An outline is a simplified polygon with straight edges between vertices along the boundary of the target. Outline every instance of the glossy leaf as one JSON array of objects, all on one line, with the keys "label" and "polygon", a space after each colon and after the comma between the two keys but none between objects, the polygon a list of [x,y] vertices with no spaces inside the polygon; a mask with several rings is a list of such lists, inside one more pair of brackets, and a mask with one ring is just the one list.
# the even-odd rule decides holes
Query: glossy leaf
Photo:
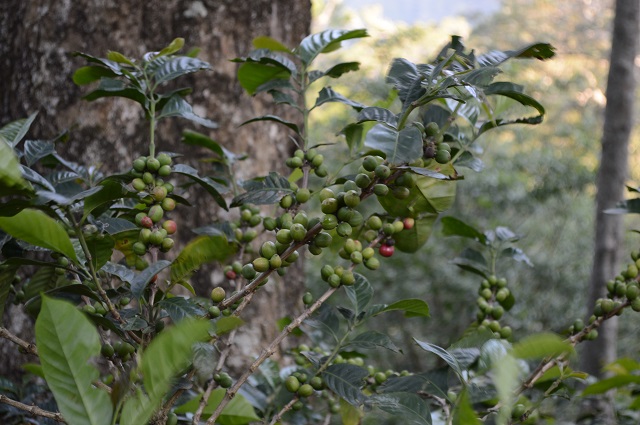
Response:
[{"label": "glossy leaf", "polygon": [[94,238],[87,238],[87,246],[91,254],[91,258],[94,268],[98,270],[110,260],[113,253],[113,249],[115,244],[114,239],[110,236],[105,236],[100,238],[92,237]]},{"label": "glossy leaf", "polygon": [[234,246],[230,244],[225,237],[215,236],[201,236],[196,238],[186,245],[171,265],[171,281],[177,281],[186,278],[203,265],[214,260],[220,261],[224,260],[235,251]]},{"label": "glossy leaf", "polygon": [[185,130],[182,134],[182,143],[193,146],[198,146],[206,148],[217,154],[222,157],[224,156],[224,152],[221,146],[216,142],[214,140],[203,134],[195,131]]},{"label": "glossy leaf", "polygon": [[[401,200],[396,198],[390,193],[383,197],[377,197],[382,207],[393,216],[402,217],[412,217],[417,218],[425,213],[436,214],[445,211],[450,208],[455,199],[456,189],[456,181],[434,179],[434,178],[423,176],[419,176],[415,178],[415,186],[411,188],[409,197]],[[443,168],[441,171],[447,173],[447,170]]]},{"label": "glossy leaf", "polygon": [[72,244],[66,231],[62,225],[56,220],[50,217],[41,211],[33,209],[26,209],[11,217],[0,217],[0,229],[17,239],[22,240],[33,245],[53,250],[62,254],[77,262],[78,260]]},{"label": "glossy leaf", "polygon": [[42,367],[48,386],[53,393],[60,411],[69,423],[76,424],[107,425],[111,423],[112,409],[108,394],[103,390],[93,387],[93,382],[99,379],[99,372],[93,364],[92,358],[99,356],[101,344],[98,332],[76,307],[66,302],[45,297],[35,326],[36,342]]},{"label": "glossy leaf", "polygon": [[339,338],[340,322],[339,318],[335,313],[333,309],[323,304],[320,308],[318,313],[303,323],[320,330],[327,335],[332,337],[337,342],[341,339]]},{"label": "glossy leaf", "polygon": [[[257,417],[253,407],[242,394],[236,394],[223,410],[221,416],[217,419],[216,424],[225,425],[243,425],[260,421],[260,417]],[[202,415],[203,420],[209,418],[216,409],[224,397],[226,391],[220,387],[211,392]],[[194,413],[197,409],[203,396],[201,393],[199,396],[180,406],[175,409],[176,414]]]},{"label": "glossy leaf", "polygon": [[242,123],[241,125],[245,125],[253,122],[264,121],[271,121],[276,122],[285,126],[289,128],[295,132],[295,133],[300,134],[299,127],[294,123],[285,120],[277,116],[271,115],[266,115],[259,117],[248,120]]},{"label": "glossy leaf", "polygon": [[131,292],[134,297],[138,299],[142,296],[146,287],[153,277],[161,271],[171,265],[171,262],[167,260],[159,260],[148,267],[142,271],[135,277],[131,283]]},{"label": "glossy leaf", "polygon": [[0,141],[3,141],[8,144],[11,148],[15,148],[26,134],[37,115],[37,113],[32,113],[29,117],[13,121],[0,128]]},{"label": "glossy leaf", "polygon": [[547,43],[536,43],[524,47],[520,49],[511,51],[492,51],[486,54],[480,55],[477,58],[478,63],[482,66],[495,66],[500,64],[511,58],[534,58],[540,60],[544,60],[552,58],[555,54],[553,46]]},{"label": "glossy leaf", "polygon": [[302,40],[296,51],[302,62],[308,65],[321,53],[327,53],[335,50],[339,48],[342,41],[350,39],[367,37],[368,35],[365,29],[358,29],[356,30],[328,30],[308,36]]},{"label": "glossy leaf", "polygon": [[247,91],[248,94],[253,95],[257,92],[258,88],[268,82],[275,80],[287,80],[290,78],[291,74],[288,69],[271,65],[253,62],[245,62],[239,67],[237,75],[238,80],[243,88]]},{"label": "glossy leaf", "polygon": [[85,198],[84,202],[83,215],[82,220],[85,220],[94,210],[98,209],[98,213],[93,215],[100,215],[100,212],[103,212],[104,208],[112,205],[114,201],[122,198],[128,194],[124,186],[121,182],[113,180],[105,180],[100,183],[101,190],[91,194]]},{"label": "glossy leaf", "polygon": [[354,273],[355,281],[354,285],[344,287],[346,293],[354,309],[357,318],[366,308],[369,304],[373,296],[374,291],[370,283],[365,277],[358,273]]},{"label": "glossy leaf", "polygon": [[420,341],[414,338],[414,340],[420,348],[428,352],[430,352],[436,355],[446,362],[456,374],[460,377],[462,377],[462,370],[456,358],[450,353],[446,350],[434,344],[429,343]]},{"label": "glossy leaf", "polygon": [[[28,181],[36,184],[40,186],[49,191],[55,191],[55,189],[50,182],[41,175],[32,169],[21,165],[19,167],[21,171],[23,178]],[[0,169],[0,180],[1,182],[3,172],[9,171]],[[2,146],[0,144],[0,151],[2,150]]]},{"label": "glossy leaf", "polygon": [[405,229],[398,233],[394,233],[393,238],[396,241],[395,248],[401,252],[412,253],[417,252],[420,248],[426,244],[432,232],[434,224],[438,216],[437,214],[425,214],[416,220],[413,227],[410,229]]},{"label": "glossy leaf", "polygon": [[194,344],[193,349],[193,367],[195,368],[197,376],[202,380],[208,379],[214,374],[216,366],[216,362],[218,358],[218,354],[216,349],[213,345],[203,342]]},{"label": "glossy leaf", "polygon": [[23,174],[18,160],[12,148],[5,142],[0,140],[0,187],[5,188],[15,189],[17,190],[30,188],[30,184],[23,179]]},{"label": "glossy leaf", "polygon": [[524,94],[522,86],[507,82],[494,82],[483,91],[486,96],[496,95],[508,97],[516,101],[522,105],[534,108],[538,113],[538,115],[514,119],[498,119],[486,122],[481,127],[477,135],[479,135],[495,127],[513,124],[537,124],[541,123],[546,111],[543,106],[529,95]]},{"label": "glossy leaf", "polygon": [[292,51],[279,41],[271,37],[265,36],[260,36],[253,39],[252,42],[253,46],[258,49],[268,49],[274,51],[279,51],[288,52]]},{"label": "glossy leaf", "polygon": [[102,66],[94,65],[82,67],[75,71],[72,78],[74,83],[80,86],[89,84],[99,80],[104,77],[113,78],[117,76],[111,69],[106,68]]},{"label": "glossy leaf", "polygon": [[286,178],[276,173],[272,172],[267,176],[253,179],[243,183],[243,188],[247,191],[235,197],[231,203],[231,207],[235,207],[247,204],[263,205],[277,203],[284,195],[293,193],[289,182]]},{"label": "glossy leaf", "polygon": [[451,216],[441,218],[443,236],[458,236],[473,239],[483,244],[486,244],[486,236],[481,232],[475,228],[459,219]]},{"label": "glossy leaf", "polygon": [[418,299],[405,299],[393,303],[383,308],[378,314],[385,312],[392,311],[403,311],[406,317],[430,317],[430,313],[429,308],[427,303],[422,300]]},{"label": "glossy leaf", "polygon": [[556,357],[561,355],[572,354],[574,350],[573,346],[556,334],[548,333],[538,333],[524,338],[514,344],[511,352],[514,357],[528,360],[533,359],[538,359],[548,357]]},{"label": "glossy leaf", "polygon": [[25,299],[29,300],[32,298],[36,297],[41,293],[54,288],[57,284],[59,277],[55,272],[55,267],[40,267],[31,276],[28,282],[22,288],[25,294]]},{"label": "glossy leaf", "polygon": [[375,121],[387,124],[395,129],[397,125],[397,117],[394,113],[389,110],[385,108],[377,107],[367,107],[361,110],[357,118],[358,122]]},{"label": "glossy leaf", "polygon": [[398,393],[391,393],[377,394],[371,397],[370,403],[374,406],[390,414],[395,418],[402,418],[402,424],[431,425],[432,423],[431,414],[428,403],[418,395],[402,392]]},{"label": "glossy leaf", "polygon": [[186,74],[198,71],[211,69],[211,65],[208,63],[199,59],[185,56],[175,56],[177,57],[172,57],[165,61],[158,67],[154,71],[153,76],[156,84],[160,84],[169,81]]},{"label": "glossy leaf", "polygon": [[204,310],[190,298],[186,298],[178,296],[170,298],[166,298],[155,304],[166,311],[173,322],[177,323],[185,319],[196,317],[204,314]]},{"label": "glossy leaf", "polygon": [[119,80],[111,78],[103,77],[100,82],[97,88],[83,97],[85,100],[92,101],[106,97],[123,97],[134,101],[138,103],[143,107],[146,112],[149,108],[149,104],[144,92],[137,88],[133,87],[129,87],[123,82]]},{"label": "glossy leaf", "polygon": [[228,211],[228,208],[222,194],[228,192],[228,188],[216,182],[208,177],[200,177],[197,170],[185,164],[178,164],[173,167],[172,172],[186,176],[200,185],[212,196],[218,205]]},{"label": "glossy leaf", "polygon": [[173,40],[172,40],[170,44],[165,47],[159,52],[158,52],[156,56],[158,57],[160,56],[171,55],[177,52],[183,48],[185,40],[181,37],[178,37]]},{"label": "glossy leaf", "polygon": [[380,151],[384,153],[388,162],[393,165],[408,163],[418,158],[422,157],[422,136],[420,130],[414,127],[408,127],[399,131],[385,124],[378,124],[371,128],[365,137],[365,144],[368,148]]},{"label": "glossy leaf", "polygon": [[360,66],[360,62],[346,62],[344,63],[340,63],[335,65],[329,69],[324,72],[323,75],[333,78],[339,78],[344,74],[350,72],[359,70]]},{"label": "glossy leaf", "polygon": [[366,349],[384,348],[396,353],[401,353],[402,351],[390,338],[389,336],[377,331],[366,331],[351,339],[345,346],[345,348]]},{"label": "glossy leaf", "polygon": [[394,88],[398,91],[398,97],[403,104],[403,108],[411,102],[416,100],[426,92],[421,83],[425,76],[420,72],[415,64],[406,59],[395,58],[392,63],[386,79],[387,84],[392,84]]},{"label": "glossy leaf", "polygon": [[363,385],[363,381],[369,374],[367,370],[358,366],[347,364],[334,364],[325,369],[321,376],[329,389],[352,405],[359,405],[365,400],[366,396],[362,393],[361,389]]},{"label": "glossy leaf", "polygon": [[190,104],[179,95],[174,95],[165,104],[157,118],[158,119],[169,117],[179,117],[184,118],[201,125],[210,128],[218,128],[218,124],[215,122],[199,116],[194,113]]},{"label": "glossy leaf", "polygon": [[361,110],[366,106],[362,104],[349,99],[329,87],[323,87],[319,93],[314,106],[310,109],[313,109],[325,103],[330,102],[338,102],[352,107],[357,111]]},{"label": "glossy leaf", "polygon": [[500,253],[500,255],[514,259],[516,261],[521,262],[526,264],[530,267],[534,266],[529,258],[521,249],[512,247],[504,248]]},{"label": "glossy leaf", "polygon": [[50,141],[36,140],[26,140],[24,144],[24,158],[28,166],[31,166],[41,159],[49,155],[55,154],[55,147],[54,143]]}]

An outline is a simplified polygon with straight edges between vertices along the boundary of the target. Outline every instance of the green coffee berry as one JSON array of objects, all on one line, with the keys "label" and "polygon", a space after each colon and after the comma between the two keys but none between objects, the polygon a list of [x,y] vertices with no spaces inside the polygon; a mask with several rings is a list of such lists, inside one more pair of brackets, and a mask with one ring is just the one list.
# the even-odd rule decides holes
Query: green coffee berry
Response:
[{"label": "green coffee berry", "polygon": [[263,225],[265,229],[271,231],[275,229],[277,225],[277,220],[271,217],[265,217],[263,220]]},{"label": "green coffee berry", "polygon": [[308,305],[312,304],[314,300],[313,296],[310,292],[306,292],[303,296],[302,300],[303,302],[303,304]]},{"label": "green coffee berry", "polygon": [[258,257],[252,262],[253,268],[254,268],[256,272],[260,273],[268,271],[270,267],[269,260],[266,258],[262,257]]},{"label": "green coffee berry", "polygon": [[154,158],[148,158],[146,162],[146,168],[152,172],[156,172],[161,166],[161,165],[158,159]]},{"label": "green coffee berry", "polygon": [[155,179],[152,173],[148,172],[145,172],[142,177],[143,182],[146,184],[151,184],[155,182]]},{"label": "green coffee berry", "polygon": [[136,178],[132,180],[132,187],[137,191],[143,191],[146,187],[146,183],[140,178]]},{"label": "green coffee berry", "polygon": [[357,251],[350,253],[350,259],[352,263],[357,264],[361,264],[363,261],[363,255],[361,252]]},{"label": "green coffee berry", "polygon": [[278,254],[274,254],[269,260],[269,267],[272,269],[277,269],[281,267],[282,265],[282,260],[281,258]]},{"label": "green coffee berry", "polygon": [[379,178],[380,179],[386,179],[391,175],[391,171],[389,167],[381,164],[381,165],[376,166],[374,170],[375,176]]},{"label": "green coffee berry", "polygon": [[334,274],[334,268],[329,265],[324,265],[321,269],[321,276],[323,280],[328,281],[330,277]]},{"label": "green coffee berry", "polygon": [[317,376],[310,379],[309,383],[313,388],[315,390],[320,391],[324,389],[324,383],[321,377]]},{"label": "green coffee berry", "polygon": [[328,170],[324,164],[321,165],[315,168],[315,174],[319,177],[323,178],[327,176],[328,174]]},{"label": "green coffee berry", "polygon": [[105,357],[109,358],[113,356],[114,356],[115,352],[114,348],[111,344],[107,343],[106,343],[102,345],[101,350],[101,354]]},{"label": "green coffee berry", "polygon": [[290,229],[290,234],[293,240],[299,242],[303,240],[306,236],[306,231],[305,227],[301,224],[297,223],[293,223]]},{"label": "green coffee berry", "polygon": [[396,185],[411,188],[415,186],[415,181],[414,177],[411,173],[407,172],[405,172],[396,178],[395,183]]},{"label": "green coffee berry", "polygon": [[355,278],[354,274],[350,271],[345,271],[341,277],[340,282],[342,285],[349,286],[353,285],[355,282]]},{"label": "green coffee berry", "polygon": [[323,217],[321,224],[323,229],[326,230],[331,230],[338,226],[338,220],[336,216],[332,214],[325,214]]},{"label": "green coffee berry", "polygon": [[338,225],[336,229],[337,234],[343,237],[347,237],[350,236],[353,230],[351,225],[349,223],[345,223],[343,222]]},{"label": "green coffee berry", "polygon": [[164,238],[163,234],[158,230],[152,232],[149,238],[149,243],[153,245],[161,245]]},{"label": "green coffee berry", "polygon": [[260,255],[266,258],[270,258],[277,253],[276,246],[274,242],[272,241],[267,241],[262,244],[262,245],[260,249]]},{"label": "green coffee berry", "polygon": [[339,201],[335,198],[328,198],[321,202],[321,211],[325,214],[332,214],[338,211],[339,205]]},{"label": "green coffee berry", "polygon": [[410,195],[410,189],[406,187],[402,186],[397,186],[392,189],[392,193],[395,198],[400,200],[408,198]]},{"label": "green coffee berry", "polygon": [[324,161],[324,158],[322,154],[317,154],[311,161],[311,163],[312,167],[316,168],[321,167]]},{"label": "green coffee berry", "polygon": [[438,134],[440,130],[439,129],[439,125],[435,122],[429,122],[425,127],[425,133],[427,136],[432,137]]},{"label": "green coffee berry", "polygon": [[287,209],[291,207],[293,203],[293,199],[291,195],[285,195],[280,201],[280,206],[285,209]]},{"label": "green coffee berry", "polygon": [[321,232],[319,233],[318,233],[314,240],[314,244],[321,248],[325,248],[331,245],[332,239],[331,235],[325,232]]},{"label": "green coffee berry", "polygon": [[172,170],[171,166],[167,165],[163,165],[158,169],[157,173],[159,176],[166,177],[170,175]]},{"label": "green coffee berry", "polygon": [[347,207],[354,208],[358,206],[360,202],[360,197],[357,192],[353,190],[350,190],[344,194],[344,202]]},{"label": "green coffee berry", "polygon": [[362,173],[357,175],[355,181],[356,185],[360,188],[365,188],[369,186],[371,182],[371,178],[367,175]]},{"label": "green coffee berry", "polygon": [[339,287],[341,282],[341,278],[338,274],[334,273],[328,278],[327,282],[328,282],[330,286],[335,288]]},{"label": "green coffee berry", "polygon": [[300,383],[298,379],[294,376],[289,376],[285,381],[285,386],[288,391],[292,393],[294,393],[298,391],[300,387]]},{"label": "green coffee berry", "polygon": [[245,242],[250,242],[256,238],[257,236],[257,231],[253,229],[247,229],[242,236],[242,241]]},{"label": "green coffee berry", "polygon": [[162,240],[160,248],[162,252],[168,252],[172,248],[174,244],[174,240],[170,238],[166,237]]},{"label": "green coffee berry", "polygon": [[215,287],[211,292],[210,296],[211,300],[215,303],[219,303],[223,301],[225,299],[226,295],[226,294],[225,290],[221,287]]},{"label": "green coffee berry", "polygon": [[314,392],[314,391],[313,387],[309,384],[304,384],[298,389],[297,393],[299,396],[305,398],[311,396]]},{"label": "green coffee berry", "polygon": [[444,164],[448,163],[451,159],[451,155],[449,151],[443,150],[438,150],[436,153],[435,160],[440,164]]},{"label": "green coffee berry", "polygon": [[252,280],[256,277],[257,273],[252,264],[248,263],[243,266],[241,273],[244,278],[248,280]]},{"label": "green coffee berry", "polygon": [[147,248],[147,247],[143,242],[137,241],[139,242],[135,242],[132,247],[133,252],[137,255],[142,255],[146,254]]},{"label": "green coffee berry", "polygon": [[378,196],[385,196],[388,194],[389,190],[388,186],[387,186],[384,184],[376,184],[373,189],[374,194]]},{"label": "green coffee berry", "polygon": [[299,203],[304,203],[308,201],[311,195],[309,189],[305,188],[300,188],[296,193],[296,201]]},{"label": "green coffee berry", "polygon": [[404,222],[400,220],[396,221],[395,221],[392,223],[394,227],[394,233],[398,233],[405,229],[404,228],[406,227],[404,226]]},{"label": "green coffee berry", "polygon": [[148,215],[154,223],[157,223],[162,219],[164,212],[161,206],[159,205],[153,205],[150,209]]}]

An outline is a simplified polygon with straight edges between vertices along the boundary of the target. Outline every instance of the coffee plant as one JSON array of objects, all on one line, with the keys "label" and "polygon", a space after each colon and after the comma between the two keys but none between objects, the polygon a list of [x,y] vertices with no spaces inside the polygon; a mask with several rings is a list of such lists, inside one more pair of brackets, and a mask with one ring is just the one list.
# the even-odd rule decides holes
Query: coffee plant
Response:
[{"label": "coffee plant", "polygon": [[[541,42],[517,50],[476,55],[454,36],[431,63],[415,64],[405,59],[393,59],[386,79],[397,99],[391,109],[365,105],[345,97],[325,84],[359,68],[358,62],[338,63],[325,70],[313,66],[318,56],[340,48],[342,42],[368,36],[365,30],[331,30],[308,36],[293,50],[270,37],[257,38],[254,51],[237,59],[239,82],[249,95],[264,93],[298,113],[301,125],[270,114],[245,122],[272,121],[291,130],[292,155],[284,161],[290,172],[239,181],[229,163],[241,158],[200,132],[184,131],[184,144],[209,148],[224,171],[208,176],[181,162],[179,153],[164,152],[156,131],[158,121],[177,116],[214,129],[217,123],[196,115],[186,98],[191,89],[165,90],[169,81],[212,67],[192,55],[180,55],[183,39],[136,59],[111,51],[105,59],[78,52],[89,64],[74,73],[75,84],[94,87],[84,98],[125,97],[140,105],[149,124],[148,144],[139,146],[140,154],[121,174],[103,174],[92,167],[72,162],[57,154],[56,141],[23,140],[36,116],[9,123],[0,129],[0,246],[0,318],[7,303],[17,304],[35,319],[35,342],[0,327],[0,335],[36,360],[24,368],[34,379],[23,385],[1,378],[0,413],[4,423],[132,424],[373,423],[382,411],[399,423],[433,424],[534,423],[549,412],[545,402],[577,393],[586,375],[571,368],[576,343],[597,337],[598,325],[629,307],[640,311],[637,253],[626,270],[607,285],[609,295],[598,302],[588,323],[576,319],[563,337],[549,332],[527,336],[513,335],[507,314],[516,301],[507,281],[499,276],[501,264],[510,259],[530,264],[516,244],[519,237],[504,226],[485,232],[455,218],[440,216],[452,205],[462,169],[481,171],[476,139],[504,125],[541,123],[545,110],[516,83],[495,80],[507,59],[551,59],[554,48]],[[445,235],[469,238],[470,246],[452,263],[478,275],[477,318],[456,343],[446,349],[415,337],[415,345],[442,362],[438,369],[397,371],[367,361],[367,350],[403,351],[390,336],[366,326],[381,316],[401,312],[407,317],[429,317],[426,300],[406,299],[387,304],[374,304],[376,285],[360,273],[377,270],[398,251],[412,254],[425,244],[438,220]],[[264,285],[285,284],[287,268],[304,256],[326,257],[299,303],[292,301],[278,336],[240,373],[228,366],[239,327],[252,325],[244,310]],[[202,187],[233,219],[204,224],[196,229],[183,229],[173,210],[193,207],[180,194],[193,183]],[[341,144],[311,140],[308,131],[313,111],[331,101],[355,110],[355,120],[340,131]],[[216,262],[224,272],[225,282],[214,287],[208,299],[197,297],[188,280],[203,264]],[[305,342],[287,350],[280,364],[271,358],[294,332]],[[598,394],[623,382],[606,380],[590,385],[582,394]],[[172,236],[190,230],[197,236],[179,250]],[[623,363],[630,378],[638,363]],[[346,296],[328,303],[337,292]]]}]

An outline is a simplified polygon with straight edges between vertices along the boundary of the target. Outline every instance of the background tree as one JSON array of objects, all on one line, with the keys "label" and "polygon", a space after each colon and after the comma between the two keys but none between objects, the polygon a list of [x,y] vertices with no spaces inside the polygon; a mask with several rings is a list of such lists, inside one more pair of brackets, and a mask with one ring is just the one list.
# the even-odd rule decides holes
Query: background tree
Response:
[{"label": "background tree", "polygon": [[[158,150],[186,154],[180,161],[200,169],[202,175],[212,174],[200,160],[211,153],[203,149],[185,146],[180,143],[182,129],[193,129],[206,134],[233,152],[261,158],[242,169],[243,163],[235,165],[240,176],[261,175],[284,166],[282,160],[294,146],[288,139],[288,133],[275,125],[259,123],[237,128],[245,120],[263,113],[268,103],[252,99],[245,95],[236,78],[236,65],[228,60],[251,51],[251,40],[260,35],[271,36],[290,46],[296,45],[309,31],[311,8],[310,1],[284,0],[262,0],[243,2],[229,0],[140,2],[128,1],[107,4],[99,0],[80,0],[67,4],[59,2],[7,0],[0,4],[0,91],[0,124],[40,112],[28,137],[35,139],[50,139],[64,131],[69,130],[69,141],[58,146],[59,151],[73,155],[81,162],[94,165],[105,171],[126,171],[146,144],[147,126],[137,105],[130,101],[109,99],[91,102],[82,99],[85,90],[74,85],[71,78],[74,69],[84,65],[84,60],[70,58],[73,52],[80,51],[104,57],[109,49],[116,49],[132,57],[161,48],[177,37],[185,37],[187,49],[194,47],[202,49],[198,57],[212,64],[212,70],[196,77],[186,77],[185,84],[195,87],[191,100],[198,114],[220,123],[217,129],[196,128],[188,121],[166,120],[159,128]],[[271,336],[278,330],[267,327],[282,316],[274,306],[283,305],[282,300],[299,299],[300,285],[274,285],[272,300],[261,299],[253,308],[256,314],[264,315],[264,328],[240,337],[240,345],[250,348],[263,337]],[[197,209],[180,208],[176,211],[185,229],[210,224],[221,211],[212,200],[210,207]],[[201,295],[208,293],[213,282],[222,280],[222,273],[202,268],[191,283]],[[19,359],[12,353],[16,348],[0,344],[0,357],[8,360],[1,365],[4,376],[18,371]],[[7,309],[7,320],[18,326],[25,318],[17,309]],[[294,122],[300,118],[282,110],[278,114]],[[183,195],[188,199],[204,194],[191,190]],[[184,231],[180,236],[183,242],[195,236]],[[287,278],[296,281],[295,273]]]},{"label": "background tree", "polygon": [[[629,141],[634,123],[634,105],[636,81],[635,74],[635,63],[640,27],[640,4],[635,0],[617,0],[612,39],[609,73],[606,92],[607,104],[605,109],[601,159],[597,182],[595,242],[593,266],[589,286],[588,308],[606,293],[605,282],[616,275],[623,251],[623,217],[604,212],[624,198],[625,184],[628,174],[628,161]],[[600,375],[603,365],[615,361],[617,354],[617,321],[611,319],[601,331],[599,339],[587,345],[582,357],[582,369],[591,374]]]}]

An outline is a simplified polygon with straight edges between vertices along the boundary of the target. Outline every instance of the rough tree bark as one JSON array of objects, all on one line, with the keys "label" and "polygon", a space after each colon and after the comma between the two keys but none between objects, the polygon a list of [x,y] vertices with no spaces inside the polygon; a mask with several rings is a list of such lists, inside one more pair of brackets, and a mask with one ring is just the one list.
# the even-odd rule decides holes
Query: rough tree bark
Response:
[{"label": "rough tree bark", "polygon": [[[87,0],[66,2],[2,0],[0,7],[0,124],[23,118],[36,111],[40,114],[27,137],[34,139],[49,139],[68,128],[72,138],[58,151],[84,164],[98,166],[105,172],[127,171],[133,158],[145,153],[147,142],[147,126],[136,104],[127,100],[105,99],[90,103],[80,99],[87,89],[75,87],[70,78],[74,70],[87,63],[70,55],[76,50],[103,57],[109,49],[134,57],[162,48],[176,37],[185,37],[187,47],[201,47],[200,58],[210,62],[214,71],[185,77],[181,83],[195,88],[190,100],[198,114],[217,121],[221,127],[213,131],[176,119],[161,123],[158,132],[158,150],[186,153],[180,161],[200,169],[202,174],[209,174],[199,160],[207,155],[206,151],[180,145],[180,134],[183,129],[194,129],[210,136],[232,151],[246,153],[252,160],[239,165],[242,178],[263,175],[270,170],[284,168],[282,161],[294,147],[288,140],[289,134],[278,126],[260,123],[239,128],[239,124],[252,117],[273,112],[267,98],[250,99],[235,80],[236,65],[228,60],[245,54],[252,49],[251,42],[255,36],[268,35],[294,47],[308,32],[310,25],[310,0],[254,0],[250,2],[231,0],[170,0],[154,2]],[[269,288],[270,296],[254,302],[253,313],[265,317],[258,324],[262,327],[245,336],[244,346],[255,346],[255,342],[276,334],[275,322],[283,314],[277,306],[291,306],[291,300],[300,299],[301,286],[289,283]],[[183,230],[211,223],[219,210],[213,203],[202,205],[203,192],[185,194],[197,198],[199,208],[180,208],[176,215]],[[15,347],[0,346],[0,376],[15,369],[23,360],[14,355]],[[202,269],[192,282],[200,294],[205,294],[213,281],[221,279],[221,273]],[[19,327],[23,319],[21,311],[9,308],[4,319]],[[285,111],[275,111],[291,120],[299,120]],[[181,236],[182,242],[194,236],[185,231]]]},{"label": "rough tree bark", "polygon": [[[604,210],[614,207],[616,203],[623,199],[628,169],[628,144],[634,120],[633,115],[636,82],[634,73],[636,68],[634,62],[636,55],[640,33],[640,3],[636,0],[617,0],[613,31],[609,73],[606,94],[607,101],[605,113],[600,166],[597,181],[595,247],[587,306],[590,315],[597,298],[605,297],[606,289],[605,282],[617,274],[622,253],[623,227],[623,217],[619,215],[606,214]],[[597,340],[586,344],[582,357],[582,369],[591,374],[599,376],[603,366],[616,358],[617,340],[617,320],[606,321]]]}]

